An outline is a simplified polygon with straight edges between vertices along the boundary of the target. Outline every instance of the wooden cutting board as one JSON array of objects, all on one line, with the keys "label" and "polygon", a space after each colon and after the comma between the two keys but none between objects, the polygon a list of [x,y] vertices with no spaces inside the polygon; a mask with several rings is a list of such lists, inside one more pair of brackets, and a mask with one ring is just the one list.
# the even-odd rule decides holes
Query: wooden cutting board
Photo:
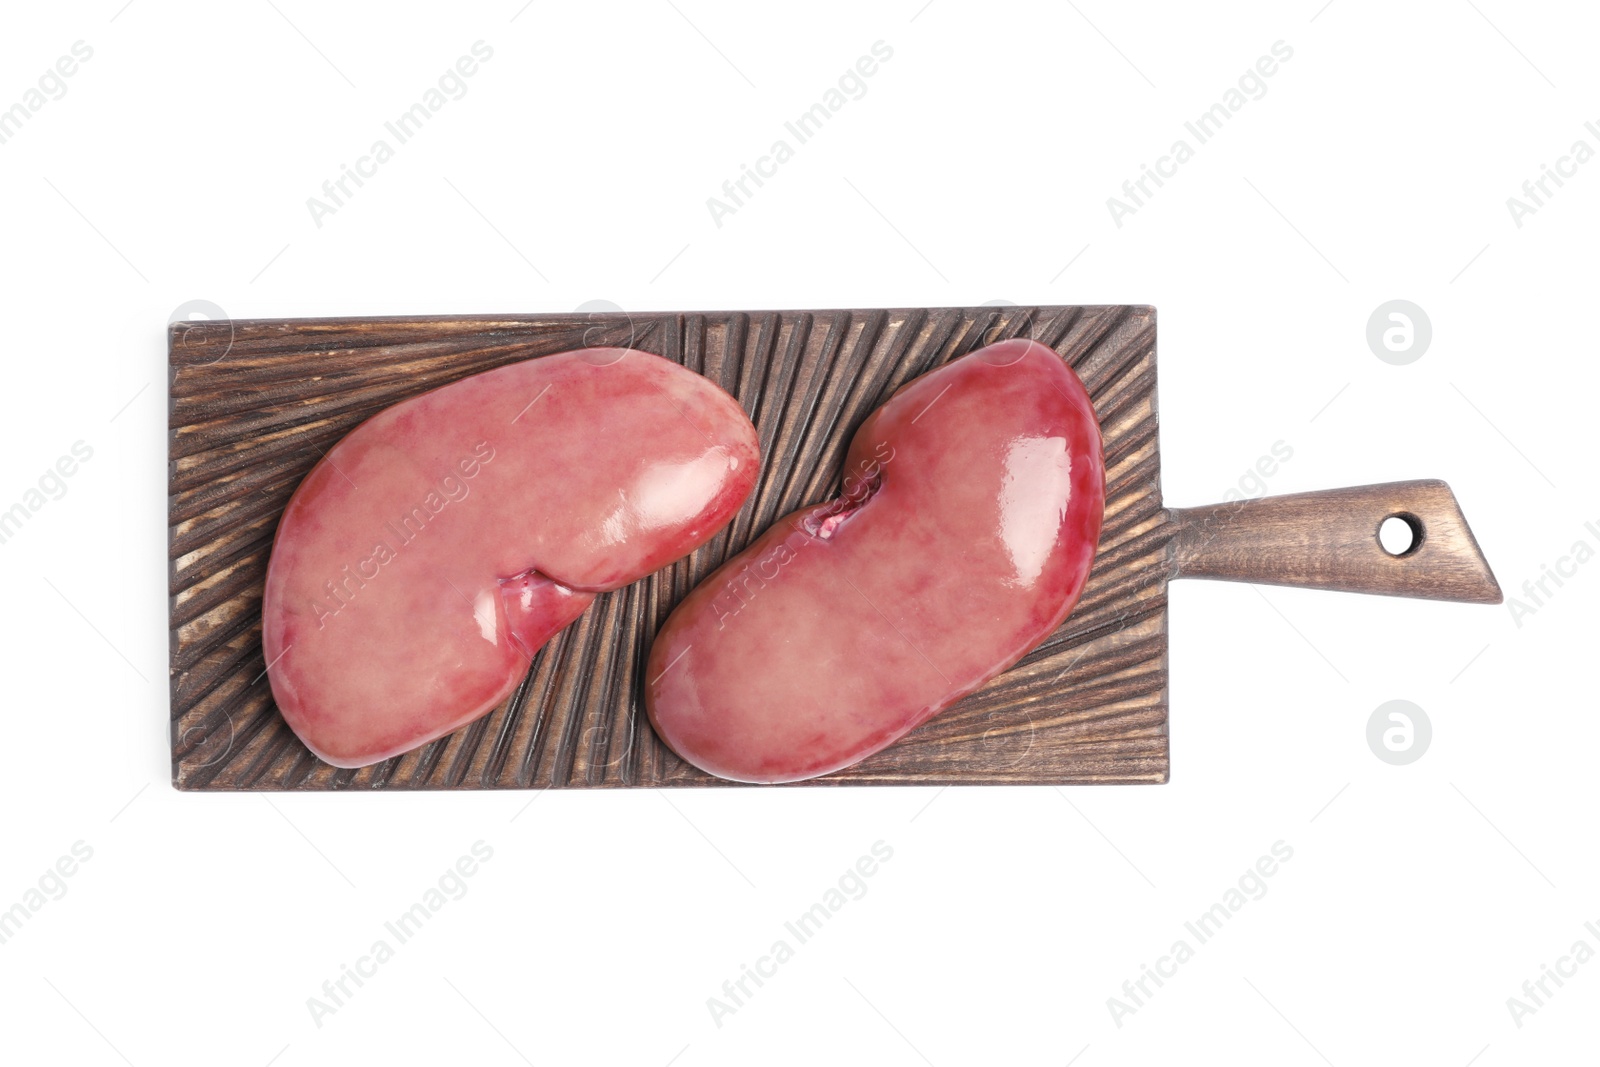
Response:
[{"label": "wooden cutting board", "polygon": [[[1008,306],[975,308],[178,322],[169,327],[170,686],[174,786],[182,789],[271,790],[596,787],[724,784],[676,758],[654,735],[643,710],[640,679],[653,633],[688,590],[782,515],[836,494],[847,444],[859,423],[903,382],[987,343],[1027,335],[1055,349],[1077,371],[1095,402],[1105,442],[1107,493],[1105,524],[1094,569],[1080,603],[1059,630],[1008,672],[889,748],[846,770],[803,784],[1116,783],[1168,780],[1166,582],[1187,575],[1496,603],[1499,590],[1446,485],[1416,482],[1271,498],[1203,509],[1169,510],[1162,505],[1157,431],[1155,310],[1136,306]],[[260,604],[273,533],[292,491],[325,451],[363,420],[399,400],[506,363],[599,344],[632,347],[663,355],[710,377],[738,399],[760,432],[763,478],[731,525],[690,557],[629,587],[597,597],[585,615],[541,650],[514,696],[488,716],[424,748],[361,770],[338,770],[314,758],[287,727],[273,703],[260,642]],[[1403,556],[1390,556],[1377,541],[1377,525],[1394,514],[1411,524],[1417,544]]]}]

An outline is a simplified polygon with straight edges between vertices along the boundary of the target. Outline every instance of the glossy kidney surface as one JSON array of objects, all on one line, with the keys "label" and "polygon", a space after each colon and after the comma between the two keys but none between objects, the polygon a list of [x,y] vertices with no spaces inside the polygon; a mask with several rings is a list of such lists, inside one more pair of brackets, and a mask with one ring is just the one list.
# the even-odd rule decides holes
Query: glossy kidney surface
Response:
[{"label": "glossy kidney surface", "polygon": [[1058,353],[1021,339],[1001,342],[946,364],[908,383],[860,426],[849,448],[840,498],[787,515],[690,593],[667,620],[652,646],[646,677],[646,705],[657,732],[683,759],[723,779],[762,783],[793,781],[830,773],[882,749],[1016,662],[1060,625],[1083,589],[1096,549],[1105,501],[1100,432],[1090,398]]},{"label": "glossy kidney surface", "polygon": [[710,381],[660,357],[630,350],[598,348],[523,361],[466,378],[388,408],[360,425],[328,452],[298,487],[280,522],[265,586],[263,642],[273,694],[289,725],[319,757],[342,768],[369,765],[448,733],[500,704],[524,675],[537,648],[584,611],[596,593],[626,585],[688,554],[726,524],[748,494],[760,469],[755,431],[736,401]]}]

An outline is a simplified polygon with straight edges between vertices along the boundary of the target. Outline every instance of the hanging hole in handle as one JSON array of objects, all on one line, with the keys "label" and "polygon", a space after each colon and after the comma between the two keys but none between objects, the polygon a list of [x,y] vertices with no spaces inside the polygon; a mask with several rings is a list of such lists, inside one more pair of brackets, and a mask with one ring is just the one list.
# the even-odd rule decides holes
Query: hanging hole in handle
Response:
[{"label": "hanging hole in handle", "polygon": [[1424,537],[1423,525],[1418,517],[1409,513],[1396,513],[1387,517],[1381,522],[1377,531],[1377,537],[1381,547],[1391,557],[1404,558],[1414,554],[1422,545]]}]

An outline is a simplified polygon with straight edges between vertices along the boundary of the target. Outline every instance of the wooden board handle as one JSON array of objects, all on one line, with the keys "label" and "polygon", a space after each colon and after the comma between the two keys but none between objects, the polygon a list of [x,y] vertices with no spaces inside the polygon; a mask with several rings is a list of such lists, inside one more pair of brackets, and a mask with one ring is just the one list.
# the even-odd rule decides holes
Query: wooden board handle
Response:
[{"label": "wooden board handle", "polygon": [[[1448,485],[1440,480],[1418,480],[1270,497],[1168,512],[1177,529],[1170,548],[1174,577],[1196,577],[1476,603],[1501,603],[1502,593]],[[1412,547],[1397,555],[1383,548],[1378,528],[1389,518],[1401,518],[1412,531]]]}]

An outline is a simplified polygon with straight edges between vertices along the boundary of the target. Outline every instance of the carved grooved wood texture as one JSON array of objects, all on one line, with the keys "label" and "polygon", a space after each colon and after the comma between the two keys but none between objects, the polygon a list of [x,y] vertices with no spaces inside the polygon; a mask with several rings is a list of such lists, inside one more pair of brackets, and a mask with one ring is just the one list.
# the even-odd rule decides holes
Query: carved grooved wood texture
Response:
[{"label": "carved grooved wood texture", "polygon": [[[642,707],[640,676],[653,634],[686,591],[785,513],[836,494],[847,444],[859,423],[905,381],[989,342],[1027,335],[1055,349],[1079,373],[1095,402],[1105,441],[1108,501],[1097,562],[1078,607],[1055,634],[1012,669],[886,750],[847,770],[802,785],[1163,782],[1168,777],[1166,587],[1171,526],[1159,495],[1154,308],[1049,306],[838,311],[239,321],[170,327],[170,672],[174,785],[212,790],[443,789],[724,785],[681,761],[655,738]],[[684,561],[605,596],[536,656],[524,681],[504,705],[468,727],[408,754],[359,770],[338,770],[315,759],[286,726],[273,702],[260,643],[260,597],[276,524],[292,492],[323,452],[364,419],[401,399],[506,363],[597,344],[653,351],[708,376],[737,397],[758,428],[764,461],[763,478],[729,527]]]}]

